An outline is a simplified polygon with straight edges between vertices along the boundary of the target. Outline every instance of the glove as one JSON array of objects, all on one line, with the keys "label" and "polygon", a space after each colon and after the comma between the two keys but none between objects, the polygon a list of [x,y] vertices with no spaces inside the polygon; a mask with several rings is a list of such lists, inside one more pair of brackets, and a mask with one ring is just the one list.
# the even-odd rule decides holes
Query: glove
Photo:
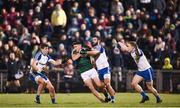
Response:
[{"label": "glove", "polygon": [[85,49],[81,49],[80,54],[84,55],[88,53],[87,52]]}]

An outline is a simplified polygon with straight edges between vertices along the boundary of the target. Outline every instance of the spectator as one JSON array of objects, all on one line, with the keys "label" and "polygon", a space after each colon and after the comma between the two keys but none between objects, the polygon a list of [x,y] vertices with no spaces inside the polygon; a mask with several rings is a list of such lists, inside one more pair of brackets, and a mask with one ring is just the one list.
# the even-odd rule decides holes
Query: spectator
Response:
[{"label": "spectator", "polygon": [[51,16],[51,22],[54,27],[54,31],[56,35],[59,35],[63,33],[64,32],[63,29],[66,25],[67,21],[67,18],[65,13],[63,9],[62,9],[60,4],[57,4],[56,7]]},{"label": "spectator", "polygon": [[0,39],[0,56],[1,54],[0,59],[0,69],[4,69],[6,67],[4,62],[3,53],[3,43]]},{"label": "spectator", "polygon": [[74,66],[71,64],[66,64],[64,68],[64,73],[65,85],[65,89],[67,90],[64,90],[68,93],[72,92],[69,90],[71,90],[71,86],[73,85],[70,85],[74,83],[73,76],[74,78]]},{"label": "spectator", "polygon": [[54,30],[51,24],[48,19],[45,19],[44,23],[42,24],[41,28],[40,32],[41,30],[40,35],[43,36],[47,35],[49,40],[50,38],[51,40]]},{"label": "spectator", "polygon": [[16,7],[15,9],[15,7],[11,7],[10,12],[8,16],[8,22],[12,25],[14,25],[16,21],[17,17]]},{"label": "spectator", "polygon": [[122,4],[119,0],[113,0],[111,3],[111,14],[114,15],[118,16],[119,15],[123,14],[124,10],[124,8]]},{"label": "spectator", "polygon": [[7,37],[3,31],[1,27],[0,28],[0,41],[4,42],[5,41],[7,40]]},{"label": "spectator", "polygon": [[65,47],[63,43],[60,43],[59,46],[57,53],[58,58],[63,58],[67,57],[67,49],[66,51]]},{"label": "spectator", "polygon": [[77,18],[73,18],[72,17],[71,22],[68,29],[67,34],[72,36],[75,32],[79,30],[78,26],[78,22]]},{"label": "spectator", "polygon": [[151,1],[153,8],[153,9],[157,9],[160,13],[161,14],[163,14],[166,8],[166,4],[165,0],[152,0],[152,3]]},{"label": "spectator", "polygon": [[50,1],[47,5],[47,7],[45,7],[44,12],[44,17],[48,19],[50,22],[51,18],[51,15],[54,9],[54,5],[55,5],[53,1]]},{"label": "spectator", "polygon": [[170,62],[170,58],[166,57],[164,60],[164,64],[162,68],[163,69],[173,69],[173,67]]},{"label": "spectator", "polygon": [[128,8],[133,7],[136,11],[138,8],[139,0],[124,0],[126,1],[122,0],[123,4],[125,9],[130,9]]},{"label": "spectator", "polygon": [[141,10],[146,9],[146,11],[150,12],[151,10],[151,4],[152,0],[140,0],[140,4],[139,7]]},{"label": "spectator", "polygon": [[120,50],[119,46],[117,46],[117,42],[116,44],[115,39],[113,39],[113,42],[112,42],[114,46],[112,50],[112,58],[111,62],[112,60],[113,72],[114,72],[118,73],[119,77],[119,81],[122,81],[122,67],[124,67],[124,65],[123,61],[124,63],[123,59],[122,54]]},{"label": "spectator", "polygon": [[165,36],[166,40],[166,46],[167,44],[170,50],[171,48],[172,52],[176,53],[176,42],[173,37],[171,33],[168,33],[166,37]]},{"label": "spectator", "polygon": [[[163,72],[163,79],[167,79],[162,82],[164,82],[163,85],[163,90],[172,92],[173,91],[173,87],[172,83],[173,85],[172,80],[172,72]],[[170,59],[171,58],[166,57],[164,60],[164,64],[162,68],[162,69],[167,70],[172,70],[173,68],[173,67],[170,62],[171,62]]]},{"label": "spectator", "polygon": [[70,15],[72,17],[78,17],[76,16],[80,13],[79,4],[78,2],[74,2],[72,8],[71,6]]},{"label": "spectator", "polygon": [[41,12],[41,7],[40,6],[36,6],[34,11],[33,18],[37,18],[38,20],[43,21],[44,18],[42,17],[44,16],[42,10]]},{"label": "spectator", "polygon": [[12,50],[15,54],[16,58],[15,57],[16,61],[22,61],[23,52],[15,45],[15,47],[14,45]]},{"label": "spectator", "polygon": [[[16,61],[15,58],[16,58],[14,53],[12,51],[9,55],[9,58],[6,62],[8,72],[8,76],[6,86],[6,91],[7,93],[11,91],[9,91],[10,85],[11,81],[12,82],[17,86],[18,92],[21,92],[20,84],[18,76],[16,76],[16,75],[21,67],[19,61]],[[22,76],[22,73],[21,74]]]},{"label": "spectator", "polygon": [[160,36],[159,38],[158,36],[157,43],[155,45],[154,51],[157,52],[158,52],[161,51],[159,52],[164,51],[165,47],[165,43]]},{"label": "spectator", "polygon": [[33,9],[29,9],[28,12],[28,16],[27,14],[25,19],[26,19],[24,22],[25,26],[29,29],[30,32],[32,32],[33,27],[32,29],[33,25],[33,16],[34,12]]}]

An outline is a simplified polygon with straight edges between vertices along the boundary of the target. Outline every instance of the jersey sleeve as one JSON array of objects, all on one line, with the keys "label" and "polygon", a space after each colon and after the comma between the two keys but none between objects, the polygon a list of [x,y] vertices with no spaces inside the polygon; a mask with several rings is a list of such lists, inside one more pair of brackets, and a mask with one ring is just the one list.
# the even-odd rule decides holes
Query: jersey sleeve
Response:
[{"label": "jersey sleeve", "polygon": [[36,52],[36,55],[34,57],[35,60],[40,60],[42,55],[39,51],[37,54]]},{"label": "jersey sleeve", "polygon": [[144,55],[143,54],[143,51],[142,50],[138,48],[139,57],[140,56]]},{"label": "jersey sleeve", "polygon": [[54,61],[48,54],[47,58],[48,56],[48,62]]},{"label": "jersey sleeve", "polygon": [[100,53],[103,53],[105,50],[103,47],[99,46],[94,49],[98,50]]}]

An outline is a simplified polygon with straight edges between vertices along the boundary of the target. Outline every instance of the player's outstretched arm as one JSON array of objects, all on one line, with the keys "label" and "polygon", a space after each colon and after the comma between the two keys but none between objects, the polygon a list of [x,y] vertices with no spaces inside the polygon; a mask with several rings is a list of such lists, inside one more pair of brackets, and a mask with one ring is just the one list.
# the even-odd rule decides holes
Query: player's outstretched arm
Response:
[{"label": "player's outstretched arm", "polygon": [[57,61],[53,60],[49,61],[54,65],[57,66],[61,64],[62,62],[62,60],[60,59],[56,60]]},{"label": "player's outstretched arm", "polygon": [[90,50],[92,51],[87,51],[87,55],[94,56],[95,56],[101,53],[97,50]]}]

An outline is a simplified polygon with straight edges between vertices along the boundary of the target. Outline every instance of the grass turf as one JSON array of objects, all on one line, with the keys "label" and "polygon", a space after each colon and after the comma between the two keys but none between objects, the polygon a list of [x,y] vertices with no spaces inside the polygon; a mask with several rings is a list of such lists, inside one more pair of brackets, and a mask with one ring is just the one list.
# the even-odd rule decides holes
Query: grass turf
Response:
[{"label": "grass turf", "polygon": [[66,107],[109,107],[114,107],[112,108],[119,107],[180,107],[180,94],[160,94],[163,100],[163,103],[159,104],[154,103],[156,102],[154,95],[148,94],[151,100],[143,104],[139,104],[140,99],[141,101],[141,97],[139,94],[135,93],[117,93],[116,96],[116,101],[113,105],[113,103],[100,103],[92,94],[88,93],[79,93],[65,94],[61,94],[61,93],[56,95],[56,100],[58,104],[51,104],[49,94],[42,94],[41,97],[41,104],[38,104],[34,103],[34,100],[35,94],[0,94],[0,107],[61,107],[59,108]]}]

